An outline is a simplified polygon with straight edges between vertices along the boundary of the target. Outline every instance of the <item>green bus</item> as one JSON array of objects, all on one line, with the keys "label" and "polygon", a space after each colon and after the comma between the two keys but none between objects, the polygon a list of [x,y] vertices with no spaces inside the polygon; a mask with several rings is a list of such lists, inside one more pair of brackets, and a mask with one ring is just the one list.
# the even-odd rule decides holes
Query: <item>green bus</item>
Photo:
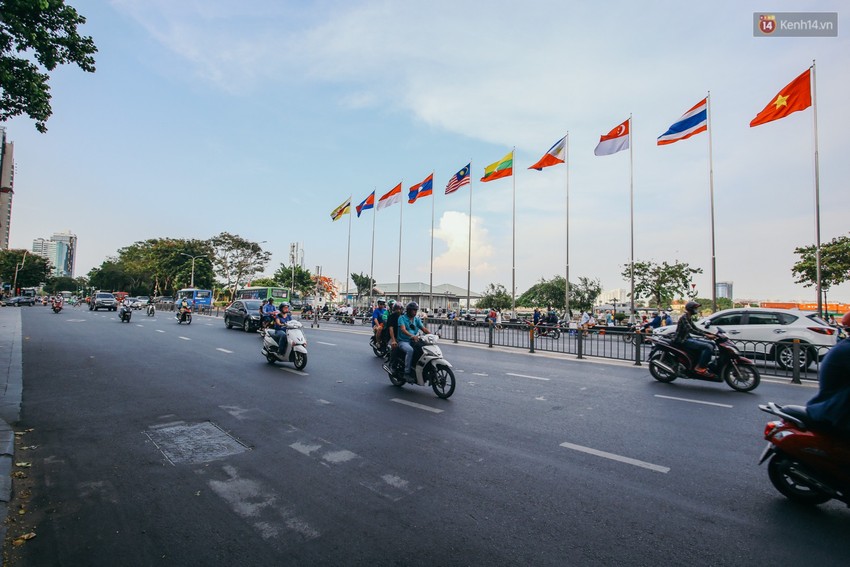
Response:
[{"label": "green bus", "polygon": [[279,306],[281,302],[289,302],[290,298],[288,289],[279,287],[244,287],[235,292],[234,300],[243,299],[258,299],[264,302],[271,298],[275,306]]}]

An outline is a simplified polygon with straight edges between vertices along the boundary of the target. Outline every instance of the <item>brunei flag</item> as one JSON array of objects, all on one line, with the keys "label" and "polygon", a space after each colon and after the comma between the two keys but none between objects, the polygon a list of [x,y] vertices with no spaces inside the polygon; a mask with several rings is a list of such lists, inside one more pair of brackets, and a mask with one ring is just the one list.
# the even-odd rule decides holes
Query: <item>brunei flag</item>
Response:
[{"label": "brunei flag", "polygon": [[504,157],[504,158],[485,167],[484,174],[480,181],[482,182],[486,182],[510,176],[513,174],[513,150]]},{"label": "brunei flag", "polygon": [[350,214],[351,196],[347,200],[335,209],[334,209],[330,215],[333,221],[337,220],[346,214]]}]

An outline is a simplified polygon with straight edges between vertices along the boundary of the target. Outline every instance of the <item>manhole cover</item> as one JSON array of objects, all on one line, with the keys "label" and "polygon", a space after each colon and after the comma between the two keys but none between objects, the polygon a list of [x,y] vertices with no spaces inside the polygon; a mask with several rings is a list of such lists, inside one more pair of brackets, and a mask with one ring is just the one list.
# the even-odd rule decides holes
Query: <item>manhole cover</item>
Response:
[{"label": "manhole cover", "polygon": [[174,464],[185,464],[202,463],[217,460],[246,451],[248,447],[224,431],[212,422],[205,422],[194,424],[179,422],[152,427],[145,433],[156,445],[167,459]]}]

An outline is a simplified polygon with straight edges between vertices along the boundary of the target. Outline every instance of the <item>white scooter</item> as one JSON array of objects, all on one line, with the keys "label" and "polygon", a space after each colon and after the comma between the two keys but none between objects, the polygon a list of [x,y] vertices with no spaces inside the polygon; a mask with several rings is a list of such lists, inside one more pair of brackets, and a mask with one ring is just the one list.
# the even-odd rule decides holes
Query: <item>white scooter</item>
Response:
[{"label": "white scooter", "polygon": [[306,367],[307,361],[307,342],[301,329],[302,325],[299,321],[294,320],[286,322],[286,345],[283,352],[279,352],[277,340],[272,329],[267,329],[263,330],[263,340],[261,352],[269,364],[273,364],[276,362],[292,362],[297,370],[302,370]]},{"label": "white scooter", "polygon": [[401,387],[408,383],[414,383],[420,386],[430,385],[437,396],[444,399],[449,397],[453,394],[455,387],[455,377],[449,362],[443,358],[441,350],[437,345],[439,336],[433,334],[419,335],[411,344],[415,346],[411,369],[415,378],[407,381],[404,376],[404,352],[397,348],[387,354],[387,360],[383,367],[393,385]]},{"label": "white scooter", "polygon": [[131,318],[131,307],[122,304],[118,311],[119,319],[123,322],[129,323]]}]

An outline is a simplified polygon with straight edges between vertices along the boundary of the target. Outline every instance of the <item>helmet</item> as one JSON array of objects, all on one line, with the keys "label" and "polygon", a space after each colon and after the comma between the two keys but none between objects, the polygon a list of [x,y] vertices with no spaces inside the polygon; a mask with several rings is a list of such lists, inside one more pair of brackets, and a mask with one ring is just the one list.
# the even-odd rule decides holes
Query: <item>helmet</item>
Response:
[{"label": "helmet", "polygon": [[701,304],[695,301],[690,301],[685,305],[685,309],[688,313],[692,314],[696,313],[697,309],[702,306],[701,305]]},{"label": "helmet", "polygon": [[291,305],[287,302],[281,302],[278,309],[283,310],[284,307],[289,308],[290,306]]},{"label": "helmet", "polygon": [[270,296],[267,300],[268,303],[273,303],[274,299],[271,297]]},{"label": "helmet", "polygon": [[840,325],[844,327],[850,327],[850,312],[847,312],[842,318],[840,322]]},{"label": "helmet", "polygon": [[378,305],[386,304],[386,301],[383,299],[378,299],[377,302]]},{"label": "helmet", "polygon": [[407,304],[406,309],[407,312],[413,311],[417,311],[419,310],[419,306],[415,301],[411,301],[411,302]]},{"label": "helmet", "polygon": [[394,299],[390,299],[388,302],[389,307],[391,308],[395,305],[396,301]]}]

